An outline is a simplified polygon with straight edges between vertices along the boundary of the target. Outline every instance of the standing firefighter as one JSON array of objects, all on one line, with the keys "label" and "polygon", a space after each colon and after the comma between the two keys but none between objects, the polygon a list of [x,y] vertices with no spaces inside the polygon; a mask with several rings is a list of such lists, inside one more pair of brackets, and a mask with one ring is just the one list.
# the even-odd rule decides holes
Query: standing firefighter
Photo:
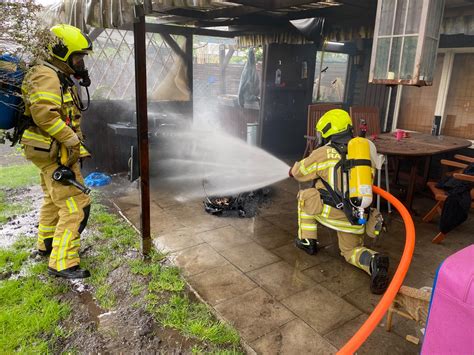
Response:
[{"label": "standing firefighter", "polygon": [[39,61],[28,72],[24,79],[22,88],[25,105],[25,115],[32,117],[32,124],[24,132],[21,140],[26,158],[34,163],[40,170],[41,184],[44,194],[44,200],[40,211],[37,246],[40,254],[44,256],[50,255],[48,274],[66,278],[84,278],[90,276],[90,272],[79,267],[80,260],[78,252],[80,247],[80,234],[86,226],[90,209],[90,197],[73,186],[53,180],[52,175],[61,165],[70,168],[78,182],[84,184],[80,170],[79,159],[90,155],[82,145],[83,137],[80,127],[81,111],[83,107],[71,76],[79,80],[81,85],[86,86],[90,85],[90,80],[83,60],[84,56],[92,51],[92,44],[89,38],[76,27],[62,24],[52,27],[51,31],[58,41],[51,46],[50,57],[45,61]]},{"label": "standing firefighter", "polygon": [[[384,293],[388,285],[388,271],[389,261],[387,257],[363,246],[363,236],[366,231],[365,218],[363,214],[364,209],[351,207],[348,196],[340,191],[346,191],[350,179],[340,171],[347,165],[343,164],[350,155],[347,150],[348,144],[352,138],[352,122],[347,112],[339,109],[329,111],[321,117],[316,126],[319,144],[319,148],[315,149],[308,157],[295,164],[290,171],[290,176],[301,182],[316,180],[314,187],[300,191],[298,195],[298,236],[295,240],[295,245],[312,255],[317,253],[317,231],[318,223],[337,231],[340,252],[347,262],[367,272],[371,277],[370,289],[373,293],[378,294]],[[375,232],[375,224],[381,225],[381,216],[377,211],[371,210],[367,227],[367,233],[373,236]],[[367,154],[370,159],[358,159],[353,166],[368,165],[370,183],[369,187],[371,195],[371,183],[370,168],[373,163],[372,155],[367,147]]]}]

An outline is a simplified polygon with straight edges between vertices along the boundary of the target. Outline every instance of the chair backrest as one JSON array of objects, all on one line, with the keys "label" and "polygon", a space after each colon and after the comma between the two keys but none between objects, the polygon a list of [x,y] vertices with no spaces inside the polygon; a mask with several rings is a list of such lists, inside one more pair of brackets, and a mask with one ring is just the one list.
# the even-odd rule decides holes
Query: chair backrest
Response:
[{"label": "chair backrest", "polygon": [[360,123],[363,118],[366,122],[367,128],[367,137],[374,134],[381,134],[379,107],[361,106],[354,106],[350,108],[350,114],[353,124],[354,135],[359,137],[360,133]]},{"label": "chair backrest", "polygon": [[309,104],[308,107],[307,130],[307,136],[316,136],[315,128],[316,124],[321,117],[328,111],[334,109],[338,109],[342,108],[342,104]]}]

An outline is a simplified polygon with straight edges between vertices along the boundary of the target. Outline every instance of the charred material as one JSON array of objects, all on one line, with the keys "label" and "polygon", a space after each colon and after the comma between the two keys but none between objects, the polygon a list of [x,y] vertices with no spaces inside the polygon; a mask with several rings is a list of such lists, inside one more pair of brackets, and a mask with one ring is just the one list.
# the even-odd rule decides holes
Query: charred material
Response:
[{"label": "charred material", "polygon": [[269,188],[257,189],[259,190],[239,194],[234,196],[216,197],[207,197],[204,202],[203,200],[205,211],[213,215],[225,217],[234,217],[249,218],[253,217],[257,214],[259,206],[268,201],[270,190]]}]

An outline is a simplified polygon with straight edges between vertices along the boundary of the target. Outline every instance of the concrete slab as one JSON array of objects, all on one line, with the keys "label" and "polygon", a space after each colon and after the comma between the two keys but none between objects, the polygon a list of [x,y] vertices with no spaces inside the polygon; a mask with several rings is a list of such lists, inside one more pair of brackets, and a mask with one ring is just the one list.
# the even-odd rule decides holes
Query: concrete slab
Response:
[{"label": "concrete slab", "polygon": [[230,264],[209,270],[189,278],[189,281],[192,286],[209,304],[214,305],[235,297],[239,296],[257,287],[258,285],[245,275],[233,265]]},{"label": "concrete slab", "polygon": [[201,244],[205,241],[198,236],[193,228],[187,228],[185,227],[168,233],[162,234],[158,234],[158,237],[153,240],[154,244],[157,249],[167,252],[173,252],[177,251]]},{"label": "concrete slab", "polygon": [[274,253],[283,259],[289,264],[298,270],[304,270],[316,265],[323,263],[331,259],[331,257],[323,253],[319,253],[315,255],[310,255],[302,250],[295,247],[294,242],[283,246],[272,250],[273,254]]},{"label": "concrete slab", "polygon": [[304,274],[308,276],[318,283],[324,282],[333,278],[341,276],[344,272],[349,269],[354,268],[354,266],[348,265],[342,257],[335,258],[321,252],[314,257],[319,257],[326,256],[325,260],[317,265],[310,268],[304,270]]},{"label": "concrete slab", "polygon": [[366,282],[362,283],[360,287],[348,293],[342,297],[345,300],[360,310],[368,314],[370,314],[381,299],[382,295],[375,295],[370,292],[370,288],[368,279]]},{"label": "concrete slab", "polygon": [[297,232],[298,225],[297,222],[297,216],[296,212],[291,212],[293,213],[283,213],[264,217],[266,220],[270,222],[284,230],[285,230],[291,234],[296,236]]},{"label": "concrete slab", "polygon": [[197,231],[203,232],[206,231],[211,230],[229,225],[229,220],[225,218],[221,218],[207,214],[204,210],[202,204],[193,203],[178,205],[169,207],[166,211],[169,216],[179,219],[180,223],[186,227],[193,228]]},{"label": "concrete slab", "polygon": [[266,354],[270,355],[277,354],[283,355],[304,354],[334,354],[338,351],[334,346],[305,323],[298,318],[282,326],[278,329],[256,340],[250,345],[260,354]]},{"label": "concrete slab", "polygon": [[257,217],[249,218],[230,218],[228,223],[238,230],[245,234],[252,234],[257,231],[261,229],[270,227],[272,224],[259,215]]},{"label": "concrete slab", "polygon": [[300,271],[291,266],[284,261],[282,261],[264,267],[260,269],[250,272],[247,275],[278,300],[288,297],[296,293],[303,291],[316,285],[310,278],[306,276]]},{"label": "concrete slab", "polygon": [[[341,297],[357,289],[362,285],[369,287],[370,280],[370,276],[362,270],[359,269],[347,263],[341,258],[337,260],[339,263],[337,267],[337,275],[322,282],[320,284],[335,294]],[[319,265],[327,270],[326,264],[321,264]]]},{"label": "concrete slab", "polygon": [[[368,275],[345,262],[338,249],[336,232],[321,226],[318,231],[321,250],[313,257],[294,246],[293,239],[297,232],[296,195],[298,184],[288,179],[277,184],[272,198],[255,218],[224,218],[207,215],[200,200],[178,203],[168,191],[152,192],[152,229],[157,247],[172,253],[170,259],[178,265],[193,288],[227,320],[235,325],[242,336],[257,352],[267,354],[332,353],[349,339],[382,297],[370,294]],[[415,253],[404,284],[413,287],[431,286],[438,264],[448,256],[472,243],[472,225],[474,218],[472,213],[468,221],[451,232],[441,246],[432,244],[431,240],[437,232],[437,223],[426,224],[421,222],[421,216],[414,217],[417,233]],[[394,315],[392,333],[387,333],[379,326],[358,353],[415,354],[420,348],[405,341],[406,334],[417,335],[418,327],[415,322]],[[388,219],[389,231],[378,240],[374,247],[372,239],[366,238],[366,246],[389,255],[391,264],[390,275],[394,273],[404,248],[405,230],[399,214],[393,213]],[[139,192],[130,188],[128,197],[114,199],[135,226],[140,225]],[[434,202],[420,198],[416,206],[421,211],[428,210]],[[385,318],[380,324],[385,325]]]},{"label": "concrete slab", "polygon": [[171,258],[182,270],[184,275],[189,276],[195,275],[202,272],[207,271],[213,268],[220,267],[228,264],[228,261],[208,245],[206,244],[202,244],[179,251],[173,254]]},{"label": "concrete slab", "polygon": [[224,250],[221,254],[228,260],[242,271],[247,272],[260,268],[266,265],[271,264],[280,260],[280,258],[264,248],[254,242],[250,242],[230,249]]},{"label": "concrete slab", "polygon": [[253,241],[248,237],[244,235],[232,226],[223,227],[200,233],[197,235],[210,245],[217,251],[220,252],[234,247],[243,244]]},{"label": "concrete slab", "polygon": [[292,235],[286,231],[274,225],[270,225],[267,227],[255,230],[250,236],[255,242],[269,250],[277,248],[290,243],[293,239]]},{"label": "concrete slab", "polygon": [[217,311],[235,327],[246,341],[250,342],[278,328],[282,325],[295,318],[295,315],[261,288],[256,288],[240,296],[219,304],[215,307]]},{"label": "concrete slab", "polygon": [[181,220],[174,216],[170,216],[162,209],[153,202],[150,202],[150,228],[153,235],[157,236],[164,233],[168,233],[173,231],[185,227]]},{"label": "concrete slab", "polygon": [[320,285],[316,285],[315,287],[291,296],[280,301],[287,307],[320,334],[324,334],[337,328],[352,319],[361,314],[361,311],[357,309],[344,300]]},{"label": "concrete slab", "polygon": [[128,195],[124,196],[114,199],[114,201],[118,207],[122,210],[126,210],[133,207],[139,207],[140,205],[140,195],[138,190],[137,189],[136,193],[126,194]]},{"label": "concrete slab", "polygon": [[[402,354],[418,354],[420,350],[420,347],[411,343],[391,332],[387,332],[381,327],[377,327],[372,334],[361,347],[357,352],[359,354],[385,354],[389,355]],[[361,326],[368,316],[366,315],[361,315],[345,324],[337,329],[325,335],[326,339],[339,348],[343,346]]]}]

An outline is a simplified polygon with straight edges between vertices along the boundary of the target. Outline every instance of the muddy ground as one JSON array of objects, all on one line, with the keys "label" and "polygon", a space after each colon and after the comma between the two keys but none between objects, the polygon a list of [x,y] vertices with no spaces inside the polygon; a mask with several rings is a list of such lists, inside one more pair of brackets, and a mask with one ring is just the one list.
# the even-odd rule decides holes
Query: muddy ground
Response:
[{"label": "muddy ground", "polygon": [[145,304],[144,295],[130,296],[128,290],[132,281],[136,281],[137,277],[129,272],[128,267],[124,266],[114,270],[108,279],[116,290],[117,298],[117,304],[112,311],[106,312],[97,305],[91,293],[91,288],[86,284],[75,285],[71,283],[71,291],[60,298],[65,301],[69,302],[73,311],[71,316],[63,323],[64,328],[71,334],[67,339],[60,340],[55,346],[54,353],[72,352],[87,353],[152,353],[156,352],[170,354],[178,354],[191,353],[193,346],[200,343],[182,336],[178,331],[161,328],[145,310]]},{"label": "muddy ground", "polygon": [[[136,283],[139,276],[132,274],[129,269],[128,265],[123,265],[112,271],[107,280],[115,291],[116,297],[116,305],[112,311],[105,311],[99,307],[93,297],[93,289],[86,281],[60,281],[67,284],[70,291],[61,296],[61,300],[70,304],[72,311],[71,315],[62,325],[69,337],[60,340],[53,348],[54,353],[61,353],[69,351],[83,353],[121,353],[158,352],[173,354],[191,353],[193,347],[198,346],[205,349],[206,345],[194,340],[187,338],[174,329],[165,329],[155,322],[150,314],[145,311],[144,292],[137,296],[131,296],[129,292],[132,282]],[[13,244],[21,234],[36,239],[38,209],[40,205],[42,196],[41,190],[37,185],[29,188],[13,189],[6,190],[8,200],[17,203],[30,204],[32,210],[27,213],[13,217],[4,225],[0,227],[0,247],[7,247]],[[94,245],[87,241],[81,257],[94,253]],[[32,249],[32,262],[46,262],[46,260],[34,255]],[[90,228],[83,239],[87,239],[95,231]],[[136,252],[131,258],[141,257]],[[145,285],[147,280],[142,277],[142,281]]]},{"label": "muddy ground", "polygon": [[[69,291],[61,296],[61,300],[70,304],[72,311],[70,316],[61,325],[68,337],[62,338],[53,346],[52,351],[58,354],[67,352],[80,353],[147,353],[190,354],[195,347],[205,351],[213,348],[202,342],[188,338],[176,330],[160,326],[145,309],[146,305],[146,286],[143,292],[136,296],[131,296],[130,292],[131,284],[140,281],[147,285],[147,278],[132,274],[128,265],[121,265],[109,274],[107,281],[115,292],[116,296],[116,303],[112,311],[106,311],[100,308],[93,296],[94,290],[88,283],[87,279],[83,281],[59,280],[68,286]],[[12,189],[3,189],[9,202],[28,206],[29,211],[20,215],[12,216],[6,224],[0,226],[0,249],[12,245],[21,234],[36,240],[39,210],[42,200],[42,192],[40,186],[33,186],[24,188]],[[25,163],[24,158],[15,151],[4,145],[0,144],[0,166],[19,164]],[[82,257],[96,253],[92,236],[96,231],[89,225],[81,237],[82,245],[80,253]],[[31,262],[48,262],[32,251]],[[131,251],[126,256],[131,258],[140,258],[139,253]],[[194,294],[188,290],[189,299],[195,299]],[[114,191],[113,186],[103,191]],[[104,205],[113,206],[105,200]],[[9,275],[6,277],[19,277],[19,275]]]}]

